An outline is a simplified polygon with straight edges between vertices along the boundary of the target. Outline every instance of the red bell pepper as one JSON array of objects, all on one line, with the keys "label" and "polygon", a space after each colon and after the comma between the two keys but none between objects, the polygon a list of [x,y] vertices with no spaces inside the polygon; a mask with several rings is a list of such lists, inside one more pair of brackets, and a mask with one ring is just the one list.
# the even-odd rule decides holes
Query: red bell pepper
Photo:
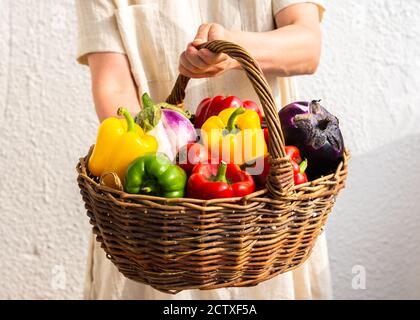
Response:
[{"label": "red bell pepper", "polygon": [[266,179],[268,175],[270,166],[269,165],[268,160],[268,156],[265,156],[263,160],[263,164],[262,173],[260,168],[259,171],[257,167],[257,166],[261,158],[245,163],[241,166],[242,170],[255,170],[261,173],[257,174],[253,174],[252,176],[256,184],[257,188],[263,188],[265,187]]},{"label": "red bell pepper", "polygon": [[268,128],[264,128],[263,130],[265,142],[266,142],[267,148],[269,147],[269,135]]},{"label": "red bell pepper", "polygon": [[[294,179],[294,184],[298,185],[309,181],[305,172],[307,166],[307,161],[306,159],[302,161],[299,150],[294,146],[285,146],[286,155],[290,157],[293,169]],[[264,159],[264,166],[263,171],[259,174],[253,176],[256,183],[259,188],[264,188],[269,171],[268,155]],[[259,162],[253,161],[247,163],[242,166],[243,169],[255,168],[255,164]]]},{"label": "red bell pepper", "polygon": [[237,108],[242,106],[246,109],[250,109],[256,111],[259,116],[261,122],[262,118],[262,114],[260,109],[258,105],[254,102],[248,100],[243,102],[236,96],[229,96],[225,98],[219,95],[212,98],[209,97],[202,100],[198,106],[196,111],[195,116],[194,124],[196,128],[201,128],[205,121],[212,116],[218,115],[222,110],[229,108]]},{"label": "red bell pepper", "polygon": [[207,200],[210,199],[219,198],[242,197],[255,191],[255,184],[253,178],[249,173],[242,171],[238,165],[232,164],[227,164],[223,161],[219,164],[197,164],[193,169],[192,174],[189,179],[187,185],[187,193],[188,197]]},{"label": "red bell pepper", "polygon": [[203,145],[196,143],[190,143],[181,147],[177,154],[176,159],[176,164],[186,171],[189,176],[194,166],[199,163],[207,163],[210,158],[208,150]]}]

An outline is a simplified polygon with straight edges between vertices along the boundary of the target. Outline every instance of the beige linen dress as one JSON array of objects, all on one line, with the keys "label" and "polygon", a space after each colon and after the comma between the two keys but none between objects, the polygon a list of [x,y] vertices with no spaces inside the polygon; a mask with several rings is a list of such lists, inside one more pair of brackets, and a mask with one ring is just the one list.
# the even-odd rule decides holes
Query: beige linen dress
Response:
[{"label": "beige linen dress", "polygon": [[[78,61],[83,64],[87,64],[87,54],[94,52],[115,52],[128,54],[131,70],[140,94],[146,91],[150,93],[155,101],[163,101],[168,96],[178,75],[178,59],[188,43],[192,41],[200,24],[207,22],[216,22],[231,30],[256,31],[261,32],[275,29],[274,17],[277,12],[290,5],[303,2],[312,2],[318,5],[321,20],[324,9],[322,1],[275,0],[108,0],[76,0],[79,25],[79,42]],[[85,299],[329,299],[332,295],[325,235],[322,234],[307,262],[299,268],[250,288],[230,288],[204,291],[196,290],[186,290],[174,295],[162,293],[148,286],[134,282],[124,277],[106,257],[103,251],[92,235],[89,250],[85,294]],[[186,108],[193,112],[202,97],[218,95],[235,95],[242,99],[259,101],[243,71],[235,70],[216,78],[193,80],[188,85],[185,103]],[[267,79],[272,89],[278,106],[282,106],[298,98],[293,78],[279,78],[268,75]]]}]

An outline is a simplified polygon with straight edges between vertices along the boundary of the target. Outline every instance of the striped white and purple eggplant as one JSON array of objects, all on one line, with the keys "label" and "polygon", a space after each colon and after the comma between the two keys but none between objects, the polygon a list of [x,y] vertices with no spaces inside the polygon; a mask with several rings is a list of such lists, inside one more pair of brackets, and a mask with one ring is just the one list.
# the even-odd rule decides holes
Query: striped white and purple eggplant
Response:
[{"label": "striped white and purple eggplant", "polygon": [[166,103],[154,104],[147,92],[142,95],[143,108],[137,115],[135,119],[136,123],[146,132],[154,136],[158,142],[158,151],[166,154],[173,162],[179,149],[188,143],[195,142],[197,138],[196,131],[187,114],[175,106]]}]

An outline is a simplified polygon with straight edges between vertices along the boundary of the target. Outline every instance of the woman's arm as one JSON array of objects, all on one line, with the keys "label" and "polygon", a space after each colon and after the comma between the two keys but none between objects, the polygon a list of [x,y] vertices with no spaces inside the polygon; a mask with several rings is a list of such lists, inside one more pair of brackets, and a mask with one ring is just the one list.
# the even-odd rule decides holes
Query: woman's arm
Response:
[{"label": "woman's arm", "polygon": [[264,72],[284,76],[311,74],[315,72],[319,63],[321,47],[321,36],[318,7],[311,3],[303,3],[289,6],[279,12],[275,17],[278,29],[266,32],[254,32],[230,31],[217,24],[205,24],[200,26],[195,39],[181,56],[179,70],[184,75],[195,78],[199,78],[219,75],[233,68],[238,68],[237,62],[223,54],[215,54],[205,49],[197,50],[195,46],[205,41],[221,39],[237,43],[245,48],[259,63]]},{"label": "woman's arm", "polygon": [[118,53],[104,52],[106,53],[95,53],[89,54],[88,59],[89,66],[91,71],[92,87],[93,96],[97,115],[101,122],[109,116],[117,116],[116,114],[118,107],[123,106],[127,108],[134,114],[140,110],[140,106],[137,94],[136,86],[131,74],[128,59],[126,55]]},{"label": "woman's arm", "polygon": [[292,5],[279,12],[275,17],[278,29],[272,31],[259,33],[251,32],[229,32],[229,37],[239,44],[247,48],[254,58],[256,58],[264,72],[272,73],[282,76],[287,76],[307,74],[313,74],[316,70],[319,63],[321,50],[321,36],[318,7],[314,4],[308,3]]}]

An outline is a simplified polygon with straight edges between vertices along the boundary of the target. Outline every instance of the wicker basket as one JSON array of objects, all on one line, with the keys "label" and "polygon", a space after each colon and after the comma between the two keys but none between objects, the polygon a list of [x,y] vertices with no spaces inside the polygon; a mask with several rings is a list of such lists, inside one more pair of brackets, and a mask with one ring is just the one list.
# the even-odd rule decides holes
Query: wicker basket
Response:
[{"label": "wicker basket", "polygon": [[[120,190],[107,187],[89,173],[87,164],[90,153],[77,164],[78,182],[93,231],[109,259],[114,263],[120,272],[128,278],[149,285],[162,292],[175,293],[187,289],[212,289],[226,287],[241,287],[252,286],[299,266],[308,258],[318,236],[322,231],[339,191],[343,188],[347,173],[348,151],[335,173],[294,187],[292,169],[289,158],[285,156],[283,136],[274,100],[270,89],[258,65],[243,48],[225,41],[211,41],[200,46],[218,53],[222,52],[237,60],[242,66],[258,95],[265,114],[267,126],[270,133],[270,159],[271,167],[267,182],[267,188],[241,198],[204,200],[185,198],[169,199],[151,196],[128,194]],[[173,104],[179,104],[183,101],[188,78],[180,75],[167,101]]]}]

